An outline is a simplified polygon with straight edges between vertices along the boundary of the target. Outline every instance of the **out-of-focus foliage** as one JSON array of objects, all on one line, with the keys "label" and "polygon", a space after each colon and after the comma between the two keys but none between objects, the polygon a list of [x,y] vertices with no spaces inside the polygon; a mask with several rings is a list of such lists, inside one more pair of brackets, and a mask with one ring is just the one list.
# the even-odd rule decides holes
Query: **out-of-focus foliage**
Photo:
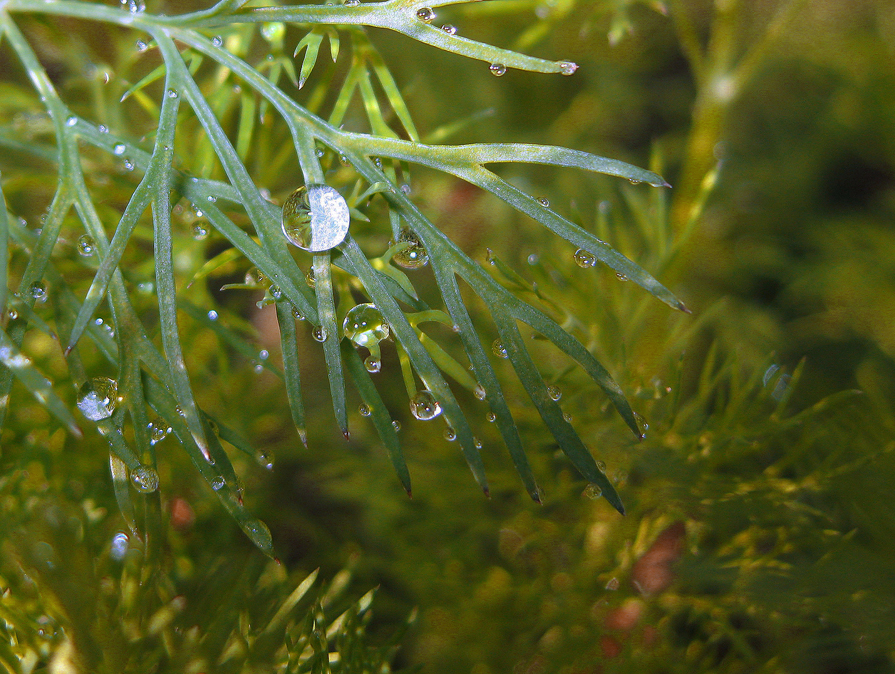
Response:
[{"label": "out-of-focus foliage", "polygon": [[[464,34],[574,60],[582,67],[573,79],[510,72],[500,79],[482,76],[482,67],[377,34],[372,39],[393,68],[422,138],[467,115],[476,121],[452,130],[451,143],[489,139],[551,142],[653,166],[676,187],[662,194],[573,174],[549,174],[550,205],[657,275],[694,308],[693,318],[672,313],[607,270],[578,268],[570,251],[494,200],[440,173],[414,172],[413,191],[438,227],[482,263],[488,248],[537,287],[523,291],[606,364],[650,429],[638,443],[557,349],[538,351],[544,378],[562,390],[561,404],[625,500],[628,515],[620,518],[572,469],[515,386],[505,392],[544,495],[544,506],[527,503],[483,404],[469,413],[491,480],[491,500],[482,500],[441,429],[400,416],[402,440],[414,479],[414,501],[403,499],[373,428],[353,412],[351,446],[333,429],[327,393],[308,394],[309,443],[313,451],[296,451],[280,385],[271,373],[259,373],[205,331],[192,333],[192,365],[225,376],[228,390],[203,390],[201,405],[220,410],[276,463],[268,472],[251,457],[233,456],[248,506],[269,524],[284,569],[262,563],[186,467],[168,438],[160,443],[161,495],[135,498],[138,530],[165,533],[157,553],[131,539],[130,556],[113,561],[109,541],[128,526],[121,520],[98,443],[65,437],[42,406],[25,400],[3,436],[3,604],[7,629],[23,646],[3,652],[4,663],[32,649],[24,663],[61,662],[76,637],[101,642],[93,628],[111,624],[114,637],[184,598],[170,641],[142,632],[127,648],[145,648],[147,664],[176,653],[197,657],[224,651],[186,648],[189,629],[223,639],[246,672],[255,667],[243,645],[312,568],[331,579],[349,561],[360,593],[379,584],[368,627],[374,659],[415,606],[420,614],[393,663],[435,673],[642,672],[891,672],[895,661],[895,518],[889,493],[895,481],[895,282],[895,127],[895,55],[887,38],[895,28],[895,11],[888,2],[668,2],[666,16],[647,2],[530,2],[530,17],[497,13],[505,2],[439,9]],[[225,292],[220,305],[258,330],[260,347],[277,346],[266,311]],[[122,588],[149,569],[155,553],[161,565],[133,602]],[[302,342],[307,381],[325,381],[326,368],[305,355],[316,345]],[[505,171],[516,185],[545,185],[545,171]],[[73,617],[99,603],[108,608],[80,635]],[[67,605],[56,588],[80,585],[100,589]],[[750,66],[737,91],[717,86],[744,61]],[[56,576],[42,568],[55,552],[70,562]],[[200,243],[181,261],[192,275],[202,259]],[[243,280],[231,261],[214,283]],[[313,610],[310,596],[296,610],[296,630]],[[180,530],[185,505],[195,512],[195,524]],[[382,388],[384,398],[405,395],[400,385]],[[56,347],[35,338],[31,354]]]}]

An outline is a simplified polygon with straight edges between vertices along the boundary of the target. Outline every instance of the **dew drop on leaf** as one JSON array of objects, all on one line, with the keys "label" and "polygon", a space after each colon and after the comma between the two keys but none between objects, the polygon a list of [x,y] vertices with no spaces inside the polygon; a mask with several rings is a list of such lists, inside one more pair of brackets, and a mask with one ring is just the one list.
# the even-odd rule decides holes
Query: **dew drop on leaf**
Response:
[{"label": "dew drop on leaf", "polygon": [[369,373],[374,374],[380,372],[381,368],[381,360],[372,356],[368,356],[364,361],[365,368]]},{"label": "dew drop on leaf", "polygon": [[173,429],[162,419],[157,417],[148,423],[147,427],[149,434],[150,444],[155,445],[166,437]]},{"label": "dew drop on leaf", "polygon": [[80,255],[86,257],[90,257],[94,255],[96,251],[96,245],[95,241],[90,235],[85,234],[80,236],[77,242],[77,249]]},{"label": "dew drop on leaf", "polygon": [[211,310],[207,312],[207,318],[212,321],[216,321],[218,318],[218,314],[215,310]]},{"label": "dew drop on leaf", "polygon": [[405,228],[400,232],[396,243],[407,243],[409,245],[394,255],[391,259],[399,266],[406,269],[417,269],[426,266],[429,260],[428,253],[418,236],[411,230]]},{"label": "dew drop on leaf", "polygon": [[509,357],[506,349],[500,341],[501,340],[495,340],[492,344],[492,351],[496,357],[505,359]]},{"label": "dew drop on leaf", "polygon": [[98,421],[110,417],[114,411],[119,401],[117,383],[116,381],[107,377],[95,377],[88,381],[80,388],[77,399],[77,406],[86,418],[93,421]]},{"label": "dew drop on leaf", "polygon": [[256,267],[253,267],[246,272],[244,279],[244,284],[248,285],[265,287],[269,285],[269,281],[265,275]]},{"label": "dew drop on leaf", "polygon": [[203,223],[199,222],[193,224],[192,229],[192,236],[194,240],[201,241],[207,238],[209,233],[208,229]]},{"label": "dew drop on leaf", "polygon": [[559,401],[562,396],[562,391],[558,386],[552,385],[547,385],[547,392],[550,398],[554,401]]},{"label": "dew drop on leaf", "polygon": [[379,309],[373,303],[358,304],[348,311],[343,323],[344,335],[357,346],[366,347],[377,344],[388,337],[390,332],[389,325],[384,319]]},{"label": "dew drop on leaf", "polygon": [[486,416],[486,420],[490,423],[494,423],[496,420],[496,414],[492,411],[488,412]]},{"label": "dew drop on leaf", "polygon": [[140,492],[148,494],[157,490],[159,485],[159,476],[155,470],[147,466],[142,465],[131,471],[131,480],[136,489]]},{"label": "dew drop on leaf", "polygon": [[293,306],[292,309],[292,315],[295,320],[300,321],[304,321],[305,317],[297,307]]},{"label": "dew drop on leaf", "polygon": [[504,75],[506,73],[507,67],[500,63],[494,63],[489,66],[489,71],[494,75],[499,77]]},{"label": "dew drop on leaf", "polygon": [[542,206],[546,208],[549,208],[550,204],[549,200],[546,198],[542,197],[537,199],[538,203]]},{"label": "dew drop on leaf", "polygon": [[442,29],[446,34],[451,35],[456,35],[457,31],[457,29],[455,26],[448,24],[442,26]]},{"label": "dew drop on leaf", "polygon": [[450,442],[454,441],[456,438],[456,433],[453,428],[448,427],[444,430],[443,435],[445,439]]},{"label": "dew drop on leaf", "polygon": [[418,392],[410,401],[410,411],[415,418],[422,421],[427,421],[435,418],[441,414],[442,408],[431,392],[432,391],[424,390]]},{"label": "dew drop on leaf", "polygon": [[274,466],[274,457],[273,453],[265,450],[260,450],[256,453],[255,457],[258,464],[267,470],[272,470]]},{"label": "dew drop on leaf", "polygon": [[588,484],[584,491],[584,495],[589,499],[594,500],[599,499],[602,495],[602,489],[598,486],[592,483]]},{"label": "dew drop on leaf", "polygon": [[347,234],[350,220],[348,204],[337,190],[329,186],[320,184],[312,184],[296,189],[283,205],[282,228],[287,239],[294,245],[306,251],[319,252],[329,250],[342,242]]},{"label": "dew drop on leaf", "polygon": [[476,398],[481,401],[485,400],[487,394],[485,388],[481,384],[477,384],[474,389],[473,393]]},{"label": "dew drop on leaf", "polygon": [[627,276],[621,273],[617,273],[616,276],[619,280],[624,282],[629,280]]},{"label": "dew drop on leaf", "polygon": [[306,275],[305,274],[306,285],[312,289],[316,287],[316,279],[315,274],[313,268],[310,268]]},{"label": "dew drop on leaf", "polygon": [[48,296],[46,284],[41,281],[34,281],[29,287],[29,295],[37,302],[41,303],[46,301]]},{"label": "dew drop on leaf", "polygon": [[223,40],[221,36],[214,36],[212,40],[212,45],[215,47],[221,47],[223,44]]},{"label": "dew drop on leaf", "polygon": [[473,443],[476,448],[476,449],[480,449],[484,446],[483,445],[482,441],[477,437],[473,437]]},{"label": "dew drop on leaf", "polygon": [[326,329],[322,326],[315,326],[312,331],[312,336],[315,341],[321,342],[325,342],[328,336]]},{"label": "dew drop on leaf", "polygon": [[118,156],[123,155],[126,150],[126,146],[122,143],[117,143],[113,148],[113,153]]},{"label": "dew drop on leaf", "polygon": [[77,117],[73,116],[69,116],[66,120],[66,126],[71,127],[75,126],[77,123]]},{"label": "dew drop on leaf", "polygon": [[430,7],[424,7],[417,10],[416,15],[418,19],[426,23],[430,23],[436,17],[436,13]]},{"label": "dew drop on leaf", "polygon": [[400,421],[396,420],[392,420],[392,425],[395,431],[398,432],[400,431],[402,427]]},{"label": "dew drop on leaf", "polygon": [[597,258],[589,252],[579,248],[574,255],[574,260],[577,265],[582,268],[589,268],[595,266],[597,262]]},{"label": "dew drop on leaf", "polygon": [[212,479],[211,484],[212,490],[218,491],[224,487],[226,483],[225,479],[221,476],[217,476]]},{"label": "dew drop on leaf", "polygon": [[575,73],[578,69],[578,65],[572,62],[566,61],[557,63],[560,69],[562,75],[569,76]]},{"label": "dew drop on leaf", "polygon": [[567,423],[571,423],[573,419],[572,415],[571,414],[567,412],[563,412],[563,418]]},{"label": "dew drop on leaf", "polygon": [[369,417],[372,412],[371,408],[367,404],[363,403],[359,407],[359,413],[364,417]]}]

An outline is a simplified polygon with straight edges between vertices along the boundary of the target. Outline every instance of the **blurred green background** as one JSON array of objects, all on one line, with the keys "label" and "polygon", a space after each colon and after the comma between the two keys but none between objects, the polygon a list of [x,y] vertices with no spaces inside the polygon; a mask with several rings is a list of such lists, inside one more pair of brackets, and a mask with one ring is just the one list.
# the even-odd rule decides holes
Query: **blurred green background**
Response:
[{"label": "blurred green background", "polygon": [[[308,450],[296,439],[280,383],[230,355],[212,336],[196,331],[191,357],[195,365],[226,374],[226,384],[201,391],[202,401],[276,458],[272,471],[236,456],[249,507],[268,523],[285,573],[300,578],[319,566],[324,577],[350,566],[355,597],[378,585],[370,632],[383,640],[417,607],[418,615],[395,658],[395,666],[435,673],[748,672],[891,672],[895,662],[895,413],[895,5],[889,1],[683,0],[666,4],[620,0],[505,0],[440,8],[439,15],[469,37],[580,65],[573,78],[511,72],[494,79],[486,66],[379,31],[370,35],[391,68],[423,137],[454,121],[471,118],[447,142],[532,142],[562,145],[653,167],[675,187],[663,191],[565,170],[501,167],[499,173],[618,247],[676,292],[694,312],[680,316],[607,270],[577,268],[570,249],[521,215],[447,176],[412,169],[412,195],[429,217],[480,262],[490,247],[573,316],[575,333],[603,360],[650,426],[645,441],[634,441],[598,391],[557,354],[532,344],[540,366],[560,387],[577,429],[616,482],[629,512],[624,518],[594,499],[508,377],[503,381],[544,495],[544,506],[529,502],[482,405],[479,428],[493,491],[486,501],[477,489],[456,447],[442,439],[443,423],[417,423],[401,405],[402,439],[414,483],[413,500],[406,498],[371,425],[355,412],[347,445],[333,422],[321,355],[309,339],[301,356],[310,420]],[[92,525],[98,551],[120,528],[100,437],[65,438],[20,391],[0,440],[6,514],[3,577],[19,573],[21,537],[40,536],[46,517],[33,503],[58,502],[82,509],[86,498],[105,511]],[[170,571],[189,600],[214,610],[202,573],[257,557],[169,437],[160,447],[161,503]],[[196,292],[252,322],[267,345],[271,308],[256,309],[254,295],[217,295],[220,277]],[[382,386],[385,399],[402,397],[395,354],[384,354]],[[34,223],[45,204],[7,197],[12,211]],[[183,238],[201,263],[215,245]],[[266,176],[271,191],[287,189],[292,177]],[[169,522],[183,502],[196,520]],[[426,289],[426,269],[413,279]]]}]

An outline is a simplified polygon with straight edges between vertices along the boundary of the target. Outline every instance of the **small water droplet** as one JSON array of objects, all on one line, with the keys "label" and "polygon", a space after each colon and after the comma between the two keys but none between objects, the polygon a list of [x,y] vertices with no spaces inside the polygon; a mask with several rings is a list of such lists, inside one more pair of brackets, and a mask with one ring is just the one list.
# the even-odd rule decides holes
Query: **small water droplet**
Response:
[{"label": "small water droplet", "polygon": [[562,396],[562,391],[558,386],[554,385],[547,385],[547,392],[550,398],[554,401],[559,401]]},{"label": "small water droplet", "polygon": [[175,412],[181,417],[185,417],[185,413],[181,406],[177,405],[175,408]]},{"label": "small water droplet", "polygon": [[310,268],[305,276],[306,285],[312,289],[316,287],[316,277],[313,268]]},{"label": "small water droplet", "polygon": [[339,158],[340,163],[344,166],[349,166],[351,163],[347,156],[345,155],[340,155]]},{"label": "small water droplet", "polygon": [[8,316],[10,320],[16,320],[18,317],[18,312],[14,309],[9,309],[7,313]]},{"label": "small water droplet", "polygon": [[266,276],[257,267],[253,267],[247,271],[244,278],[244,284],[253,286],[264,287],[266,288],[270,283]]},{"label": "small water droplet", "polygon": [[144,52],[148,49],[148,45],[147,44],[144,40],[140,39],[141,40],[137,40],[135,45],[137,50],[140,52]]},{"label": "small water droplet", "polygon": [[600,471],[605,473],[606,467],[606,463],[601,460],[597,460],[595,463],[596,466]]},{"label": "small water droplet", "polygon": [[597,262],[597,257],[583,249],[578,249],[574,255],[574,260],[577,265],[582,268],[589,268],[595,266]]},{"label": "small water droplet", "polygon": [[35,301],[35,302],[42,303],[46,301],[48,297],[47,287],[45,283],[41,281],[34,281],[29,287],[28,291],[30,295]]},{"label": "small water droplet", "polygon": [[401,192],[405,195],[410,195],[412,191],[412,190],[411,186],[407,183],[403,183],[400,187]]},{"label": "small water droplet", "polygon": [[536,254],[530,254],[527,259],[528,264],[531,266],[538,264],[539,260],[539,256]]},{"label": "small water droplet", "polygon": [[561,74],[565,76],[569,76],[575,73],[579,66],[572,62],[567,61],[563,61],[558,64],[560,68]]},{"label": "small water droplet", "polygon": [[121,143],[117,143],[113,148],[113,153],[118,156],[120,156],[124,154],[126,150],[126,146]]},{"label": "small water droplet", "polygon": [[497,418],[496,414],[492,411],[489,411],[486,416],[486,420],[490,423],[494,423],[495,422]]},{"label": "small water droplet", "polygon": [[80,255],[86,257],[90,257],[94,255],[96,251],[96,245],[95,241],[91,236],[84,234],[79,237],[77,243],[77,249]]},{"label": "small water droplet", "polygon": [[69,127],[74,127],[77,123],[77,117],[73,116],[69,116],[66,120],[65,124]]},{"label": "small water droplet", "polygon": [[95,377],[83,384],[78,393],[77,406],[86,418],[93,421],[99,421],[112,415],[119,402],[117,382],[109,377]]},{"label": "small water droplet", "polygon": [[492,344],[492,351],[496,357],[505,359],[508,358],[508,353],[506,349],[500,341],[501,340],[495,340]]},{"label": "small water droplet", "polygon": [[207,227],[202,222],[198,222],[193,224],[192,229],[192,235],[193,239],[199,241],[204,240],[208,237],[209,231]]},{"label": "small water droplet", "polygon": [[129,547],[129,540],[127,534],[120,532],[113,537],[110,550],[110,555],[114,560],[118,561],[122,560],[125,556]]},{"label": "small water droplet", "polygon": [[212,46],[220,48],[223,44],[223,40],[221,36],[214,36],[212,40]]},{"label": "small water droplet", "polygon": [[506,72],[506,66],[500,63],[492,63],[489,67],[489,71],[494,75],[499,77],[504,75]]},{"label": "small water droplet", "polygon": [[619,280],[624,282],[629,280],[627,276],[621,273],[617,273],[616,276]]},{"label": "small water droplet", "polygon": [[282,215],[282,229],[289,242],[306,251],[319,252],[328,250],[338,245],[344,240],[349,228],[350,218],[347,202],[337,190],[329,186],[320,184],[313,184],[297,188],[284,203]]},{"label": "small water droplet", "polygon": [[224,487],[226,483],[224,477],[220,476],[215,476],[211,482],[211,486],[213,490],[218,491]]},{"label": "small water droplet", "polygon": [[300,321],[304,321],[305,317],[297,307],[293,306],[292,309],[292,315],[295,320]]},{"label": "small water droplet", "polygon": [[266,350],[261,350],[259,353],[259,359],[263,361],[263,360],[267,360],[269,357],[269,352]]},{"label": "small water droplet", "polygon": [[107,126],[103,124],[99,125],[98,130],[101,134],[106,134],[110,131],[109,130],[108,126]]},{"label": "small water droplet", "polygon": [[599,499],[602,495],[602,489],[598,486],[592,483],[588,484],[584,491],[584,495],[589,499],[594,500]]},{"label": "small water droplet", "polygon": [[380,169],[382,169],[383,164],[381,158],[377,157],[373,159],[375,166]]},{"label": "small water droplet", "polygon": [[152,294],[154,291],[154,283],[150,282],[142,282],[137,285],[138,291],[144,294]]},{"label": "small water droplet", "polygon": [[258,464],[267,470],[272,470],[274,466],[274,455],[272,452],[265,450],[260,450],[256,453],[255,457]]},{"label": "small water droplet", "polygon": [[360,0],[344,0],[344,5],[347,7],[356,7],[360,5]]},{"label": "small water droplet", "polygon": [[629,178],[629,183],[633,185],[637,185],[641,183],[642,181],[640,180],[631,178],[630,180]]},{"label": "small water droplet", "polygon": [[392,260],[399,266],[406,269],[417,269],[426,266],[429,261],[428,253],[418,236],[411,230],[406,228],[401,230],[396,243],[407,243],[408,246],[394,254]]},{"label": "small water droplet", "polygon": [[343,322],[344,335],[357,346],[368,348],[387,338],[390,333],[389,325],[384,319],[379,309],[374,304],[367,303],[354,306],[347,313]]},{"label": "small water droplet", "polygon": [[180,96],[179,95],[177,91],[173,89],[169,89],[167,92],[167,96],[172,99],[176,99]]},{"label": "small water droplet", "polygon": [[147,423],[147,429],[149,433],[150,444],[155,445],[166,437],[173,430],[165,421],[157,417],[153,420]]},{"label": "small water droplet", "polygon": [[482,449],[483,445],[482,441],[477,437],[473,437],[473,442],[474,446],[478,449]]},{"label": "small water droplet", "polygon": [[563,412],[563,418],[567,423],[571,423],[573,419],[572,415],[571,414],[567,412]]},{"label": "small water droplet", "polygon": [[218,314],[219,313],[214,310],[210,310],[207,314],[207,318],[212,321],[216,321],[218,318]]},{"label": "small water droplet", "polygon": [[474,396],[479,400],[482,401],[486,399],[487,393],[485,389],[481,384],[477,384],[473,391]]},{"label": "small water droplet", "polygon": [[365,368],[369,373],[374,374],[380,372],[381,368],[381,360],[372,356],[368,356],[364,361]]},{"label": "small water droplet", "polygon": [[134,161],[128,158],[127,157],[124,161],[124,168],[128,171],[133,171],[135,167],[135,165]]},{"label": "small water droplet", "polygon": [[326,329],[322,326],[315,326],[312,331],[312,335],[313,339],[319,342],[324,342],[327,340],[328,336]]},{"label": "small water droplet", "polygon": [[371,408],[365,403],[362,403],[359,407],[359,413],[364,417],[369,417],[372,412]]},{"label": "small water droplet", "polygon": [[450,442],[454,441],[457,438],[456,433],[453,428],[449,427],[444,430],[443,435],[445,439]]},{"label": "small water droplet", "polygon": [[454,26],[449,24],[442,25],[442,29],[446,34],[451,35],[456,35],[458,29]]},{"label": "small water droplet", "polygon": [[395,431],[398,432],[400,431],[402,427],[401,423],[397,420],[392,420],[392,425]]},{"label": "small water droplet", "polygon": [[418,19],[426,23],[430,23],[436,17],[436,13],[430,7],[424,7],[417,10],[416,15]]},{"label": "small water droplet", "polygon": [[542,206],[546,208],[549,208],[550,204],[549,200],[546,198],[542,197],[537,199],[538,203]]},{"label": "small water droplet", "polygon": [[427,390],[423,390],[418,392],[410,401],[410,411],[416,419],[423,421],[427,421],[435,418],[442,413],[442,408],[431,392]]},{"label": "small water droplet", "polygon": [[131,481],[137,490],[142,493],[151,493],[157,491],[159,484],[159,476],[155,470],[147,466],[142,465],[131,471]]}]

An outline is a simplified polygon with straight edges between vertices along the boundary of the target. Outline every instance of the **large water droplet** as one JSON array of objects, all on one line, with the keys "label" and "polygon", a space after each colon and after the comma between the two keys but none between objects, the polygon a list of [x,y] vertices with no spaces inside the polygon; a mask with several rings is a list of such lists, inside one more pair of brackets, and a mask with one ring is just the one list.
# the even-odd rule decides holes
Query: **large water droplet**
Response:
[{"label": "large water droplet", "polygon": [[495,340],[492,344],[492,351],[496,357],[505,359],[508,358],[508,353],[506,349],[500,341],[501,340]]},{"label": "large water droplet", "polygon": [[371,408],[365,403],[362,403],[359,407],[359,413],[364,417],[369,417],[372,412]]},{"label": "large water droplet", "polygon": [[312,335],[313,339],[319,342],[324,342],[328,339],[328,334],[326,330],[323,326],[315,326],[312,331]]},{"label": "large water droplet", "polygon": [[496,76],[503,76],[506,72],[506,66],[500,63],[494,63],[490,65],[489,69],[491,73]]},{"label": "large water droplet", "polygon": [[417,10],[416,15],[418,19],[426,23],[430,23],[436,17],[436,13],[430,7],[424,7]]},{"label": "large water droplet", "polygon": [[582,249],[578,249],[574,255],[574,260],[577,265],[582,268],[589,268],[595,266],[597,262],[597,258],[592,254]]},{"label": "large water droplet", "polygon": [[410,401],[410,408],[411,412],[416,419],[424,421],[430,420],[435,418],[441,414],[442,410],[440,405],[431,392],[427,390],[423,390],[418,392]]},{"label": "large water droplet", "polygon": [[129,540],[127,534],[120,532],[113,537],[111,545],[110,554],[114,560],[119,561],[124,558],[129,547]]},{"label": "large water droplet", "polygon": [[562,391],[558,386],[554,385],[547,385],[547,392],[550,398],[554,401],[559,401],[562,396]]},{"label": "large water droplet", "polygon": [[80,255],[85,257],[89,257],[94,255],[97,249],[95,241],[91,236],[85,234],[80,236],[77,242],[77,249]]},{"label": "large water droplet", "polygon": [[292,244],[307,251],[318,252],[329,250],[342,242],[348,231],[350,219],[347,202],[337,190],[321,183],[301,187],[291,194],[283,206],[282,227],[284,234]]},{"label": "large water droplet", "polygon": [[473,393],[476,398],[481,401],[485,400],[487,395],[486,389],[481,384],[477,384],[474,389]]},{"label": "large water droplet", "polygon": [[397,265],[406,269],[417,269],[423,267],[428,264],[429,258],[427,251],[418,236],[411,229],[403,229],[399,234],[396,243],[408,243],[407,247],[396,253],[392,259]]},{"label": "large water droplet", "polygon": [[126,146],[122,143],[117,143],[113,148],[113,153],[118,156],[120,156],[124,154],[126,150]]},{"label": "large water droplet", "polygon": [[211,484],[212,490],[218,491],[223,488],[226,484],[225,478],[221,476],[217,476],[212,479]]},{"label": "large water droplet", "polygon": [[368,348],[387,338],[390,332],[389,326],[376,306],[370,303],[357,305],[348,311],[343,323],[343,328],[345,336],[352,341],[355,345]]},{"label": "large water droplet", "polygon": [[450,442],[456,440],[456,433],[453,428],[449,427],[444,430],[443,435],[446,440]]},{"label": "large water droplet", "polygon": [[73,116],[69,116],[66,120],[66,126],[71,127],[75,126],[77,123],[77,117]]},{"label": "large water droplet", "polygon": [[131,471],[131,480],[136,489],[142,493],[151,493],[157,490],[159,485],[159,476],[155,470],[147,466],[142,465]]},{"label": "large water droplet", "polygon": [[366,370],[372,374],[378,373],[381,369],[381,360],[373,356],[368,356],[364,361],[364,365]]},{"label": "large water droplet", "polygon": [[77,401],[77,406],[85,417],[93,421],[98,421],[110,417],[114,411],[119,401],[117,385],[116,381],[107,377],[96,377],[84,383],[79,391]]},{"label": "large water droplet", "polygon": [[266,275],[256,267],[251,267],[246,273],[244,279],[244,285],[256,286],[265,288],[269,286],[270,282]]}]

